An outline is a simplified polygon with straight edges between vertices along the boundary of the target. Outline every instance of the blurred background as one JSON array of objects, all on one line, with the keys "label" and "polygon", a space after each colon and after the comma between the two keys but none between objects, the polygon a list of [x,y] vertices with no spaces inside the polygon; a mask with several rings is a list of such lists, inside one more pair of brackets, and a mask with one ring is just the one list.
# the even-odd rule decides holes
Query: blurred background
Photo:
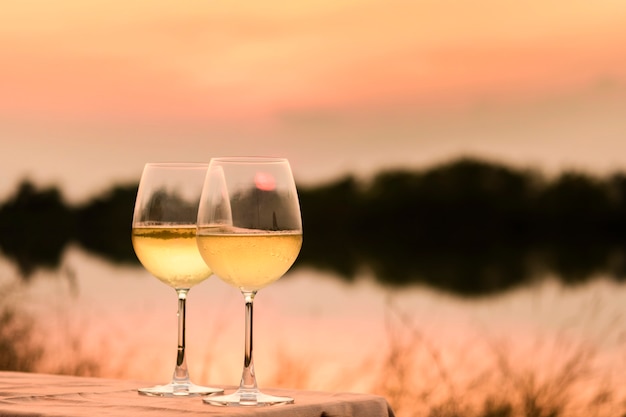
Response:
[{"label": "blurred background", "polygon": [[[289,158],[299,190],[304,226],[304,246],[295,267],[258,297],[257,367],[262,385],[328,390],[353,390],[385,395],[400,416],[624,415],[625,328],[623,303],[626,291],[626,3],[612,0],[507,3],[495,1],[382,1],[218,2],[29,0],[3,5],[0,26],[0,369],[7,369],[166,381],[173,366],[176,322],[174,293],[146,273],[137,261],[130,242],[130,224],[138,180],[146,161],[207,161],[215,155],[275,155]],[[190,370],[199,382],[237,384],[243,343],[243,311],[238,294],[214,278],[192,292],[189,306]],[[163,335],[159,324],[169,322],[172,335]],[[366,362],[372,372],[358,375]]]}]

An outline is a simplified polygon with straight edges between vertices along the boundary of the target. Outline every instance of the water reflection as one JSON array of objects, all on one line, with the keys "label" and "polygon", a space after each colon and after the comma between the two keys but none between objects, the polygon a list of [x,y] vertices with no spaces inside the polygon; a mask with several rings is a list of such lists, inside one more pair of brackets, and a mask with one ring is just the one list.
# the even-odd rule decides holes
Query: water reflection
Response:
[{"label": "water reflection", "polygon": [[[263,367],[257,369],[259,380],[266,386],[324,390],[370,392],[386,396],[400,416],[503,416],[526,415],[579,416],[622,416],[626,382],[623,372],[626,345],[623,300],[626,295],[626,286],[601,276],[576,286],[565,286],[555,277],[487,297],[473,298],[460,297],[419,285],[384,287],[370,276],[361,275],[349,283],[331,274],[303,267],[294,270],[256,300],[258,317],[255,323],[260,329],[255,345]],[[3,303],[0,344],[13,348],[0,351],[5,369],[74,374],[157,381],[170,374],[172,340],[162,328],[176,325],[169,303],[172,289],[158,282],[138,266],[115,264],[71,244],[62,256],[60,271],[38,270],[25,285],[19,278],[13,262],[0,257],[0,281],[13,303]],[[240,369],[243,313],[238,292],[215,278],[199,285],[188,312],[190,372],[200,383],[237,385]],[[76,280],[74,290],[63,271],[72,270]]]}]

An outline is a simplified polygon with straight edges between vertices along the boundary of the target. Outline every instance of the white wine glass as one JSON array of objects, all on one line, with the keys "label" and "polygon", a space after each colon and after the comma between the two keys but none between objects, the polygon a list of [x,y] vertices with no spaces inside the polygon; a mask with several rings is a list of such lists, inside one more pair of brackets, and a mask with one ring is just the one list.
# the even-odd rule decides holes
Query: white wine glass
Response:
[{"label": "white wine glass", "polygon": [[297,192],[289,162],[282,158],[239,157],[235,158],[213,158],[210,162],[198,211],[197,232],[198,246],[202,257],[217,276],[227,283],[239,289],[243,295],[245,303],[245,342],[243,370],[239,388],[234,393],[203,398],[204,403],[225,406],[259,406],[294,403],[293,398],[269,395],[261,392],[257,387],[253,358],[253,301],[258,291],[282,277],[296,260],[302,245],[302,223]]},{"label": "white wine glass", "polygon": [[185,331],[186,302],[190,288],[207,279],[212,273],[198,252],[196,241],[196,224],[198,204],[208,164],[192,163],[147,163],[144,168],[139,185],[134,210],[132,226],[132,244],[137,257],[147,271],[167,285],[175,289],[178,297],[178,343],[176,364],[172,379],[168,384],[138,389],[139,394],[151,396],[194,396],[221,393],[223,389],[199,386],[190,381],[186,360]]}]

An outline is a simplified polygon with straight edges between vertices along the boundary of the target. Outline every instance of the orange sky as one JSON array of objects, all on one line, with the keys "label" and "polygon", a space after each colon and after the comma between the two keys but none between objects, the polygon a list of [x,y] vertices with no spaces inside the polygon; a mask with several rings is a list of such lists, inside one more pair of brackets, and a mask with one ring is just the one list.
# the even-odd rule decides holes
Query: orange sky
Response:
[{"label": "orange sky", "polygon": [[75,199],[114,180],[136,178],[145,161],[171,159],[207,159],[218,154],[278,153],[290,158],[296,175],[308,182],[332,178],[343,172],[366,173],[393,165],[419,166],[467,152],[553,170],[572,166],[597,170],[621,168],[626,162],[626,3],[617,0],[504,2],[495,0],[351,1],[247,2],[89,0],[24,0],[3,5],[0,22],[0,166],[5,174],[0,183],[0,199],[25,175],[43,182],[61,183]]}]

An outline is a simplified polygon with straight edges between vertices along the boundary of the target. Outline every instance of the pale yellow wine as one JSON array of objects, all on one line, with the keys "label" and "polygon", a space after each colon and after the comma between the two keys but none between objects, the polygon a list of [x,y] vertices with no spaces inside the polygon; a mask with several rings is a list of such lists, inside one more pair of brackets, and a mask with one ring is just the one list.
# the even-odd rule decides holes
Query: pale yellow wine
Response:
[{"label": "pale yellow wine", "polygon": [[196,225],[189,226],[137,227],[132,229],[132,241],[135,252],[138,258],[147,271],[169,286],[180,289],[190,288],[211,276],[211,271],[200,255],[196,240]]},{"label": "pale yellow wine", "polygon": [[279,279],[291,267],[298,255],[302,244],[302,232],[289,232],[229,233],[198,233],[198,245],[201,255],[216,275],[224,281],[244,291],[256,291]]}]

